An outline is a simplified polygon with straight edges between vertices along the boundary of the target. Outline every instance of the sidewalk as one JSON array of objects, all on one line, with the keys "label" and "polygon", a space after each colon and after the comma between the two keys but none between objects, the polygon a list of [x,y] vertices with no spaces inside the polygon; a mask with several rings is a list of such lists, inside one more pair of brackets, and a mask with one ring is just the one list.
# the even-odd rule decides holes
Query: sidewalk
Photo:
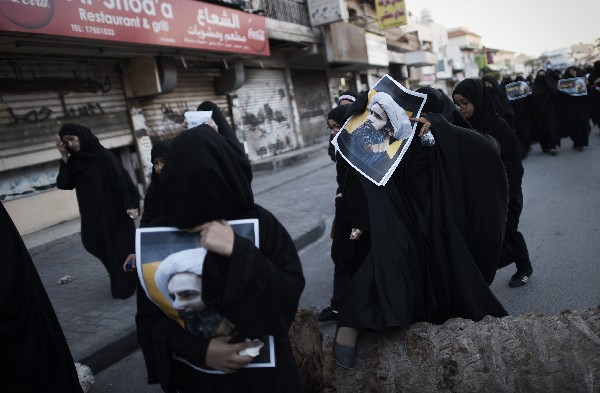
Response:
[{"label": "sidewalk", "polygon": [[[108,285],[108,276],[101,263],[83,249],[79,235],[80,223],[78,219],[23,236],[59,320],[75,361],[87,365],[96,374],[137,349],[134,317],[136,309],[135,296],[125,300],[112,299]],[[326,141],[318,144],[266,159],[253,164],[254,178],[252,184],[256,202],[266,207],[279,219],[289,232],[299,250],[320,238],[326,226],[322,216],[311,209],[314,202],[294,189],[294,179],[305,176],[314,170],[333,165],[326,153]],[[58,285],[58,280],[68,274],[75,279],[67,284]]]}]

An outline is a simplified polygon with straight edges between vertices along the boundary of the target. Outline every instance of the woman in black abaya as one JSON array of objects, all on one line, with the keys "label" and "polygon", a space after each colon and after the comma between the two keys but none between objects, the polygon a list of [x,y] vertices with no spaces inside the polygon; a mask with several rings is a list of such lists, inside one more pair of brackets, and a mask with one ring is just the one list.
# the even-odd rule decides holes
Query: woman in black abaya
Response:
[{"label": "woman in black abaya", "polygon": [[82,390],[71,354],[58,320],[28,251],[4,206],[0,203],[0,237],[2,241],[2,259],[0,263],[0,334],[0,384],[2,392],[14,392],[33,393],[44,392],[81,393]]},{"label": "woman in black abaya", "polygon": [[[331,249],[331,255],[334,265],[333,292],[329,307],[322,310],[317,317],[320,322],[335,321],[346,299],[346,291],[348,282],[363,262],[371,247],[367,201],[360,180],[360,174],[342,157],[338,155],[336,159],[336,174],[337,186],[335,198],[335,212],[331,235],[332,240]],[[345,116],[348,106],[340,105],[329,112],[327,118],[328,127],[339,130],[345,123]]]},{"label": "woman in black abaya", "polygon": [[[372,251],[349,284],[347,307],[341,311],[338,321],[338,331],[334,344],[334,357],[342,367],[351,368],[354,363],[356,339],[360,329],[380,330],[397,327],[407,328],[414,322],[423,321],[442,323],[453,317],[467,318],[478,321],[488,314],[499,318],[508,314],[489,289],[497,267],[506,217],[507,185],[503,167],[495,146],[490,140],[475,132],[452,125],[439,113],[428,113],[426,117],[435,140],[434,146],[424,146],[418,138],[414,138],[399,165],[385,186],[378,186],[364,178],[360,178],[367,196],[371,225]],[[356,108],[352,113],[361,113],[365,108]]]},{"label": "woman in black abaya", "polygon": [[[143,291],[138,291],[138,308],[136,316],[138,338],[146,363],[149,383],[159,383],[166,392],[273,392],[302,392],[296,365],[290,347],[288,331],[294,318],[305,282],[299,258],[290,235],[272,214],[254,203],[251,187],[237,151],[209,126],[203,125],[186,131],[172,141],[161,178],[163,194],[163,215],[152,224],[159,226],[172,226],[200,233],[201,244],[209,251],[204,260],[202,280],[202,299],[206,307],[218,313],[235,325],[242,342],[230,343],[231,337],[222,336],[205,339],[200,336],[192,336],[146,297]],[[275,368],[245,368],[252,358],[238,355],[239,351],[257,345],[252,342],[243,342],[244,338],[259,337],[267,334],[275,337]],[[225,220],[245,219],[258,218],[260,244],[258,248],[250,241],[234,233]],[[173,354],[203,368],[207,367],[225,372],[225,374],[212,374],[201,372],[174,358]]]},{"label": "woman in black abaya", "polygon": [[513,129],[495,111],[482,81],[475,79],[465,79],[456,86],[453,93],[453,99],[461,112],[475,129],[496,139],[500,145],[500,154],[506,173],[509,189],[508,210],[505,234],[499,268],[515,263],[518,271],[510,278],[509,286],[514,287],[525,285],[528,281],[533,271],[529,256],[528,249],[524,237],[518,230],[519,221],[523,206],[522,179],[524,172],[518,147],[517,139]]},{"label": "woman in black abaya", "polygon": [[537,131],[537,139],[541,146],[543,152],[553,155],[557,154],[557,148],[560,144],[561,133],[560,128],[560,115],[559,100],[556,80],[544,70],[539,70],[537,73],[533,83],[531,100],[535,122],[535,128]]},{"label": "woman in black abaya", "polygon": [[226,119],[219,107],[211,101],[203,101],[197,108],[198,111],[212,111],[212,118],[217,126],[217,131],[230,145],[236,152],[243,171],[251,183],[252,177],[251,165],[247,156],[244,150],[243,144],[239,140],[235,132]]},{"label": "woman in black abaya", "polygon": [[600,127],[600,60],[594,62],[593,67],[590,72],[588,76],[588,92],[590,104],[590,117],[592,121],[595,125]]},{"label": "woman in black abaya", "polygon": [[[589,122],[590,118],[589,101],[589,95],[575,96],[559,91],[562,126],[564,133],[568,134],[573,143],[572,147],[578,151],[583,151],[584,147],[589,145],[589,141],[590,127]],[[571,66],[566,69],[562,77],[564,79],[568,79],[578,77],[584,77],[583,71],[577,67]]]},{"label": "woman in black abaya", "polygon": [[495,110],[513,129],[515,126],[515,115],[514,110],[509,100],[503,87],[498,82],[496,79],[489,75],[486,75],[481,78],[491,98]]},{"label": "woman in black abaya", "polygon": [[168,148],[166,144],[158,143],[151,148],[151,158],[152,168],[151,181],[146,192],[144,200],[144,208],[140,223],[140,227],[147,227],[156,218],[162,213],[162,199],[160,189],[160,174],[164,165]]},{"label": "woman in black abaya", "polygon": [[75,189],[81,218],[81,237],[84,248],[102,262],[109,275],[111,293],[114,298],[126,299],[134,293],[136,286],[136,277],[134,273],[122,271],[122,263],[135,247],[135,224],[133,219],[139,216],[139,196],[136,188],[128,174],[112,152],[102,146],[99,141],[87,127],[75,124],[64,124],[59,131],[60,140],[57,147],[62,156],[57,181],[57,188],[67,190]]}]

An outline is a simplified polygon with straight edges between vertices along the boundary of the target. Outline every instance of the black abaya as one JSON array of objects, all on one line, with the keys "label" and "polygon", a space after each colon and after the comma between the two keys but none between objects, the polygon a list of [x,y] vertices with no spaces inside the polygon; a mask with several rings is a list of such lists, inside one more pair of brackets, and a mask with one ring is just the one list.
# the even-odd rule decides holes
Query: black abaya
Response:
[{"label": "black abaya", "polygon": [[54,392],[68,393],[75,392],[82,392],[73,360],[61,327],[29,253],[4,206],[0,204],[0,237],[2,241],[2,260],[0,264],[0,278],[3,282],[0,286],[0,387],[3,392],[21,392],[25,393]]},{"label": "black abaya", "polygon": [[209,340],[190,335],[156,306],[140,290],[136,319],[138,338],[147,366],[149,383],[160,383],[165,391],[198,392],[301,392],[301,385],[289,343],[288,332],[296,312],[304,281],[301,264],[290,235],[274,216],[254,202],[249,180],[240,164],[238,152],[208,126],[200,126],[185,132],[173,140],[161,177],[163,194],[163,216],[154,221],[153,225],[186,228],[196,226],[211,220],[256,218],[259,222],[260,244],[259,248],[245,238],[235,235],[233,254],[227,257],[208,252],[204,261],[202,296],[206,306],[228,319],[242,332],[247,332],[247,337],[273,335],[275,339],[276,368],[247,368],[228,375],[207,374],[196,370],[181,362],[173,359],[174,354],[204,368]]},{"label": "black abaya", "polygon": [[548,152],[560,145],[561,132],[560,127],[560,115],[559,101],[556,81],[549,75],[544,73],[538,72],[535,78],[532,88],[532,96],[531,96],[533,112],[537,134],[537,138],[544,152]]},{"label": "black abaya", "polygon": [[123,271],[122,266],[125,259],[135,248],[135,223],[127,214],[127,209],[139,209],[139,198],[137,190],[128,174],[112,152],[101,146],[97,138],[84,126],[66,124],[61,129],[60,135],[78,135],[82,149],[78,152],[71,151],[67,164],[61,160],[57,183],[59,189],[70,190],[75,189],[81,218],[81,237],[84,248],[102,262],[109,275],[112,297],[124,299],[129,297],[135,292],[136,280],[135,273]]},{"label": "black abaya", "polygon": [[494,110],[491,104],[481,81],[474,79],[465,79],[456,86],[453,94],[460,94],[473,104],[475,109],[473,115],[468,119],[474,128],[496,139],[500,145],[500,156],[504,165],[509,188],[508,193],[508,207],[505,237],[499,267],[503,267],[515,263],[519,271],[525,271],[531,268],[530,260],[527,246],[523,236],[518,230],[518,226],[523,206],[522,179],[524,172],[516,136],[513,129]]},{"label": "black abaya", "polygon": [[388,183],[382,188],[363,178],[363,185],[368,199],[371,224],[372,251],[350,283],[348,306],[340,314],[339,325],[358,328],[383,329],[393,327],[406,327],[417,321],[441,323],[452,317],[468,318],[477,321],[487,315],[501,317],[508,314],[487,286],[492,282],[499,258],[506,214],[507,194],[506,176],[495,146],[490,140],[473,131],[450,125],[440,114],[427,114],[436,142],[434,147],[425,147],[415,138]]},{"label": "black abaya", "polygon": [[[348,282],[363,262],[371,247],[367,201],[360,180],[361,175],[342,157],[338,154],[336,160],[336,178],[338,186],[336,191],[335,206],[335,211],[331,249],[331,255],[334,265],[333,294],[331,300],[331,310],[339,311],[346,300],[346,293]],[[334,119],[337,124],[344,125],[347,106],[338,106],[328,113],[328,119]],[[350,239],[351,229],[359,229],[364,233],[357,239]]]},{"label": "black abaya", "polygon": [[[572,141],[574,148],[582,148],[589,145],[589,139],[590,127],[589,122],[590,116],[589,103],[590,95],[575,96],[559,91],[561,122],[564,133],[568,135]],[[582,71],[576,67],[568,67],[563,74],[563,80],[575,77],[569,73],[570,70],[575,70],[578,78],[583,76]]]}]

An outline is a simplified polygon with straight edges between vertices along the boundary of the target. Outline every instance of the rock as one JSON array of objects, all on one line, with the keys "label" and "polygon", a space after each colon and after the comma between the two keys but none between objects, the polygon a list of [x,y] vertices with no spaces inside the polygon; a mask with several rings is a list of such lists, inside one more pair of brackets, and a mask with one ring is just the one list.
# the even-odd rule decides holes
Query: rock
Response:
[{"label": "rock", "polygon": [[84,393],[88,393],[94,384],[95,380],[90,368],[86,366],[79,363],[75,363],[76,370],[78,375],[80,385],[82,388]]},{"label": "rock", "polygon": [[422,323],[413,324],[408,330],[396,329],[383,332],[366,332],[359,337],[356,367],[348,371],[336,365],[332,357],[332,339],[328,340],[324,353],[324,370],[325,392],[343,393],[348,392],[401,392],[405,393],[452,392],[528,392],[537,393],[600,392],[600,308],[579,311],[568,310],[556,315],[548,315],[532,313],[513,317],[496,318],[488,317],[479,322],[462,319],[452,319],[441,325]]},{"label": "rock", "polygon": [[322,368],[323,370],[322,336],[316,316],[313,311],[303,308],[298,308],[294,321],[289,331],[289,336],[292,349],[293,355],[298,366],[300,378],[303,384],[305,393],[315,393],[323,391],[323,379]]}]

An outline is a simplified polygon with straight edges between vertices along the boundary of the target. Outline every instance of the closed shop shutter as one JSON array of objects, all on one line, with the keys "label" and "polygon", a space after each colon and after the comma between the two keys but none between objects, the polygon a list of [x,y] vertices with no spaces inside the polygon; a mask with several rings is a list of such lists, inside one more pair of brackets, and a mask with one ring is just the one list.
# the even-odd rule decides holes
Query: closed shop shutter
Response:
[{"label": "closed shop shutter", "polygon": [[294,124],[294,117],[286,81],[284,70],[273,70],[253,69],[245,68],[245,82],[243,86],[231,95],[233,116],[238,136],[245,143],[249,159],[253,161],[278,154],[298,147],[298,142]]},{"label": "closed shop shutter", "polygon": [[172,139],[182,131],[183,114],[187,110],[195,110],[201,102],[208,100],[214,102],[221,110],[231,124],[231,118],[226,95],[216,95],[213,85],[213,80],[220,75],[220,70],[216,68],[204,68],[200,64],[190,65],[187,69],[180,65],[177,71],[177,84],[175,89],[170,93],[150,98],[139,99],[147,125],[150,130],[149,135],[154,142]]},{"label": "closed shop shutter", "polygon": [[[20,166],[33,165],[41,162],[40,158],[33,153],[55,148],[59,128],[65,123],[77,123],[87,126],[100,140],[127,135],[131,137],[131,127],[122,85],[119,60],[29,59],[0,58],[0,159],[8,160],[29,155],[33,157],[31,162],[20,161]],[[123,145],[132,142],[124,138]]]},{"label": "closed shop shutter", "polygon": [[331,108],[326,75],[324,71],[292,70],[291,72],[295,98],[299,116],[300,131],[304,140],[305,144],[311,144],[323,139],[328,138],[329,133],[326,129],[326,117]]}]

